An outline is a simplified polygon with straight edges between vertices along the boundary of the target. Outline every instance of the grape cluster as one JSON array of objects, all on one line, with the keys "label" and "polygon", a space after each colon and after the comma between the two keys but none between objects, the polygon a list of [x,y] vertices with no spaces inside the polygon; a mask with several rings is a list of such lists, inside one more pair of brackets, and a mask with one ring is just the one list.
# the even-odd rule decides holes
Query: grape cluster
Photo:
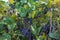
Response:
[{"label": "grape cluster", "polygon": [[26,40],[31,40],[32,37],[31,30],[32,29],[28,29],[24,27],[19,23],[17,23],[18,28],[23,35],[28,39]]},{"label": "grape cluster", "polygon": [[39,34],[40,35],[42,35],[44,32],[47,36],[49,34],[50,28],[48,23],[42,26],[40,31]]}]

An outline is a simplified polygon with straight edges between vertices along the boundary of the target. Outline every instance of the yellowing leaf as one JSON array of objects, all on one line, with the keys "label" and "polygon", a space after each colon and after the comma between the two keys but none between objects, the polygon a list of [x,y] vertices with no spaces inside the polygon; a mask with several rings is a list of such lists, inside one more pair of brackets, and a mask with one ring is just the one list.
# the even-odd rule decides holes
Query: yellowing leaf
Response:
[{"label": "yellowing leaf", "polygon": [[57,20],[60,20],[60,17],[58,17]]},{"label": "yellowing leaf", "polygon": [[43,8],[39,8],[39,11],[43,10],[41,9]]},{"label": "yellowing leaf", "polygon": [[48,11],[50,12],[47,12],[47,16],[50,17],[52,17],[53,16],[52,12]]},{"label": "yellowing leaf", "polygon": [[36,11],[33,11],[32,14],[32,18],[34,18],[36,13]]},{"label": "yellowing leaf", "polygon": [[11,17],[13,20],[16,20],[16,15],[13,14]]},{"label": "yellowing leaf", "polygon": [[49,0],[47,6],[47,7],[51,7],[51,6],[53,2],[52,0]]},{"label": "yellowing leaf", "polygon": [[30,12],[28,17],[31,18],[31,14]]},{"label": "yellowing leaf", "polygon": [[25,10],[27,7],[27,5],[24,5]]},{"label": "yellowing leaf", "polygon": [[14,4],[14,0],[9,0],[10,5],[11,4]]},{"label": "yellowing leaf", "polygon": [[42,38],[42,39],[46,39],[46,37],[45,33],[43,33]]},{"label": "yellowing leaf", "polygon": [[56,3],[60,2],[60,0],[54,0],[54,3]]}]

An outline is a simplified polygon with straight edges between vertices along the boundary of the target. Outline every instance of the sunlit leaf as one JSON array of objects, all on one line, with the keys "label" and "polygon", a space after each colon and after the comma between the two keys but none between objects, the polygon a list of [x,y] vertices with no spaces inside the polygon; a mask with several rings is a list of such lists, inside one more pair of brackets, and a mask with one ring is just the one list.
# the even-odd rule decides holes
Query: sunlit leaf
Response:
[{"label": "sunlit leaf", "polygon": [[56,19],[59,21],[60,20],[60,16]]},{"label": "sunlit leaf", "polygon": [[24,10],[22,7],[20,14],[21,17],[26,17],[27,13],[27,10]]},{"label": "sunlit leaf", "polygon": [[32,18],[34,18],[36,13],[36,11],[33,11],[32,14]]},{"label": "sunlit leaf", "polygon": [[9,0],[10,5],[11,4],[14,4],[14,0]]},{"label": "sunlit leaf", "polygon": [[42,38],[44,40],[46,39],[46,37],[45,33],[43,33]]},{"label": "sunlit leaf", "polygon": [[60,0],[54,0],[55,5],[56,4],[60,4]]},{"label": "sunlit leaf", "polygon": [[53,13],[49,11],[48,10],[47,15],[48,17],[52,17],[53,15]]},{"label": "sunlit leaf", "polygon": [[51,6],[53,2],[52,0],[48,0],[48,2],[47,7],[50,8],[51,8]]}]

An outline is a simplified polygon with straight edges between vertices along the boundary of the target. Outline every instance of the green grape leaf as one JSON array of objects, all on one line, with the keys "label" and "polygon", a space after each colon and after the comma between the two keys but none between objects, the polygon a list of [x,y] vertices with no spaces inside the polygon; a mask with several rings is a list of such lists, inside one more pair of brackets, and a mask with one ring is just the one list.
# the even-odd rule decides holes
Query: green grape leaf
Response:
[{"label": "green grape leaf", "polygon": [[39,29],[36,25],[32,25],[31,28],[34,35],[38,35],[40,31],[40,27]]},{"label": "green grape leaf", "polygon": [[22,17],[26,17],[27,11],[28,10],[21,9],[20,16]]},{"label": "green grape leaf", "polygon": [[28,1],[26,0],[21,0],[21,3],[26,3]]},{"label": "green grape leaf", "polygon": [[54,33],[53,31],[53,33],[49,33],[49,37],[57,39],[59,39],[59,37],[60,37],[58,33]]},{"label": "green grape leaf", "polygon": [[11,40],[11,36],[7,33],[3,33],[3,38],[4,36],[3,40]]}]

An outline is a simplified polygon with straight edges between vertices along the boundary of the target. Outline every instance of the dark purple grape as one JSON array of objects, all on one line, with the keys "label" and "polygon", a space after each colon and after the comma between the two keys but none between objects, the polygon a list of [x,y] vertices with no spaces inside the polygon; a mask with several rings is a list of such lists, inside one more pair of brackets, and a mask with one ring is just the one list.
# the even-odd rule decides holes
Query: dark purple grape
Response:
[{"label": "dark purple grape", "polygon": [[32,22],[32,18],[25,18],[24,21],[24,23],[28,25],[29,23],[31,26]]},{"label": "dark purple grape", "polygon": [[28,30],[25,28],[22,29],[22,34],[25,36]]},{"label": "dark purple grape", "polygon": [[11,8],[13,8],[14,10],[15,6],[13,3],[13,5],[11,4],[10,3]]},{"label": "dark purple grape", "polygon": [[31,25],[32,23],[32,18],[29,19],[30,23]]},{"label": "dark purple grape", "polygon": [[28,23],[29,19],[28,18],[24,18],[24,22],[27,23]]},{"label": "dark purple grape", "polygon": [[22,33],[26,38],[27,40],[31,40],[31,30],[29,29],[24,28],[22,29]]},{"label": "dark purple grape", "polygon": [[48,34],[50,29],[49,24],[45,24],[43,27],[42,25],[39,35],[42,35],[44,32],[47,36]]},{"label": "dark purple grape", "polygon": [[50,31],[52,32],[53,28],[52,26]]},{"label": "dark purple grape", "polygon": [[21,23],[20,25],[20,22],[18,22],[16,23],[19,31],[22,31],[23,27]]},{"label": "dark purple grape", "polygon": [[18,28],[22,33],[23,35],[27,35],[26,34],[28,30],[25,28],[18,22],[17,24]]},{"label": "dark purple grape", "polygon": [[31,30],[29,28],[26,34],[26,36],[27,40],[31,40],[32,38]]},{"label": "dark purple grape", "polygon": [[20,23],[17,23],[17,25],[19,29],[24,36],[24,38],[25,36],[27,40],[31,40],[31,30],[22,26]]},{"label": "dark purple grape", "polygon": [[19,22],[16,23],[19,28],[21,26]]}]

